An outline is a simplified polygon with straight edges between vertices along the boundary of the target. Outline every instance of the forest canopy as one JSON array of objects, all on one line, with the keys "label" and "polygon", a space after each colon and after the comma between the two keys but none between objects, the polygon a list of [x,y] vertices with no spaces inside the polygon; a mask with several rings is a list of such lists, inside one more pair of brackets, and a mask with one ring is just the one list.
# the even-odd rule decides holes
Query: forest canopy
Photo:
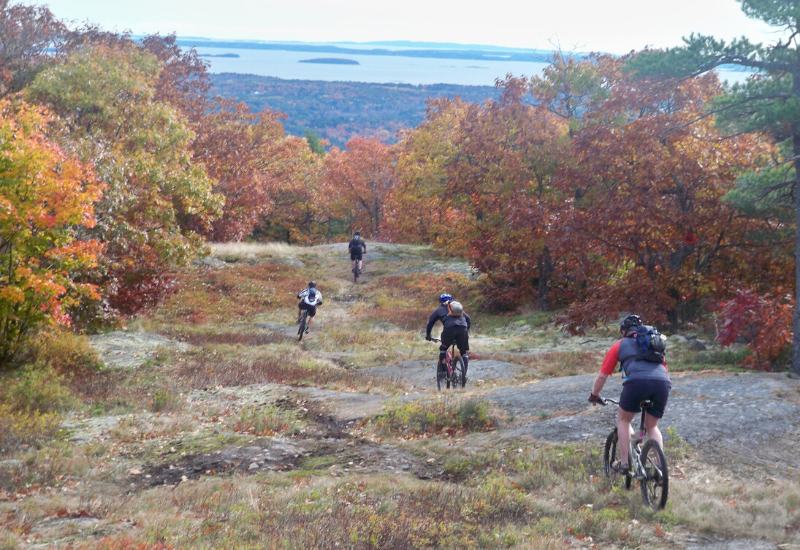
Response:
[{"label": "forest canopy", "polygon": [[[43,324],[58,323],[86,331],[112,325],[164,299],[173,289],[173,270],[206,253],[209,241],[278,240],[299,245],[345,239],[357,228],[368,238],[427,244],[468,259],[480,274],[485,307],[509,311],[527,304],[542,310],[559,310],[562,327],[577,333],[633,309],[671,331],[716,312],[724,317],[749,304],[762,314],[749,316],[751,329],[766,315],[787,334],[786,311],[792,311],[795,224],[784,203],[753,200],[751,181],[784,154],[780,136],[757,127],[732,129],[708,108],[726,104],[729,93],[712,72],[681,78],[637,74],[627,69],[648,55],[571,57],[557,52],[543,75],[526,78],[508,75],[481,97],[428,97],[423,119],[414,126],[343,128],[334,146],[320,134],[288,135],[286,114],[237,101],[238,90],[275,83],[211,75],[197,51],[180,49],[174,35],[134,38],[89,26],[70,28],[44,8],[19,6],[0,0],[0,131],[13,137],[0,142],[6,153],[0,166],[0,258],[7,267],[0,276],[0,327],[0,361],[11,362],[24,339]],[[768,368],[786,347],[774,346],[751,362],[754,368]],[[213,84],[227,78],[227,97],[214,96]],[[339,100],[353,103],[352,88],[341,87]],[[727,326],[734,340],[747,327]],[[420,88],[414,94],[440,95],[438,90]]]}]

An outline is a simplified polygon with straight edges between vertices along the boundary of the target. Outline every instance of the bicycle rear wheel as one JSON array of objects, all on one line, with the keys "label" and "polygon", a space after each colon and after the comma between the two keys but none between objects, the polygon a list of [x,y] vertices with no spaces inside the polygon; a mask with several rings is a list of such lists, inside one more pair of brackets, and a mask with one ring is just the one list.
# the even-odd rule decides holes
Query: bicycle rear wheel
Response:
[{"label": "bicycle rear wheel", "polygon": [[353,270],[354,278],[354,283],[356,283],[360,274],[360,270],[357,261],[356,264]]},{"label": "bicycle rear wheel", "polygon": [[[619,459],[619,443],[617,429],[615,428],[609,435],[606,440],[604,452],[604,469],[606,476],[611,478],[613,482],[620,474],[612,468],[612,464]],[[631,475],[626,475],[624,480],[625,488],[630,489],[632,481]]]},{"label": "bicycle rear wheel", "polygon": [[466,378],[464,372],[464,365],[463,358],[459,356],[455,358],[453,365],[453,370],[451,378],[452,387],[455,388],[459,387],[463,388],[466,382]]},{"label": "bicycle rear wheel", "polygon": [[641,459],[646,477],[641,483],[641,487],[643,499],[646,504],[655,510],[663,509],[667,503],[669,486],[667,461],[663,450],[659,444],[652,440],[648,440],[644,444],[641,455]]},{"label": "bicycle rear wheel", "polygon": [[298,334],[298,341],[301,341],[305,332],[307,321],[308,310],[304,310],[301,317],[301,321],[299,325]]}]

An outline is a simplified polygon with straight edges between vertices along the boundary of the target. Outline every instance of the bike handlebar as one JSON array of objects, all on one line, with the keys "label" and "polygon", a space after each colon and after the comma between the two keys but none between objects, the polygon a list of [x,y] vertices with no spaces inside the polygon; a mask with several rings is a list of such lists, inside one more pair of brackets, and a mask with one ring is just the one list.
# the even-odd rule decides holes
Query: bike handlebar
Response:
[{"label": "bike handlebar", "polygon": [[599,404],[604,406],[610,403],[617,405],[619,405],[619,401],[610,398],[606,398],[598,397],[597,402]]}]

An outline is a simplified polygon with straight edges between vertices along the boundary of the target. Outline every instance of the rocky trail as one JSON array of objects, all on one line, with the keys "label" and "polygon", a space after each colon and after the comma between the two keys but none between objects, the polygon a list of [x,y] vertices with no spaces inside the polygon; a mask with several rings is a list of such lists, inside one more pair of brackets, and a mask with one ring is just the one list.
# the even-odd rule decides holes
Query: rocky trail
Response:
[{"label": "rocky trail", "polygon": [[[324,245],[303,254],[269,258],[289,267],[331,263],[324,286],[325,300],[309,335],[299,343],[291,309],[253,320],[203,328],[202,336],[181,337],[174,331],[150,332],[138,329],[93,336],[92,341],[106,367],[125,373],[152,372],[154,361],[174,361],[203,354],[202,342],[227,342],[232,331],[243,333],[226,353],[235,358],[274,349],[302,365],[322,365],[346,382],[294,383],[262,382],[197,387],[181,395],[178,410],[157,411],[144,407],[132,412],[101,414],[84,410],[70,415],[63,425],[69,444],[100,452],[115,449],[114,460],[95,481],[73,479],[71,487],[99,485],[126,498],[143,498],[149,491],[218,479],[250,479],[269,474],[355,480],[371,475],[428,482],[462,483],[462,475],[447,462],[449,455],[465,459],[478,453],[569,444],[599,451],[616,420],[616,406],[591,406],[586,400],[602,355],[616,339],[601,332],[590,337],[571,337],[524,320],[491,323],[469,335],[473,352],[466,389],[437,392],[434,376],[436,346],[423,342],[419,332],[402,330],[390,322],[363,323],[353,314],[389,300],[378,288],[381,278],[425,274],[456,273],[468,279],[474,276],[467,264],[430,256],[425,248],[381,244],[369,250],[364,277],[357,285],[348,280],[344,245]],[[800,380],[786,374],[710,370],[673,372],[673,386],[667,413],[660,424],[667,445],[691,451],[691,469],[678,467],[673,473],[676,484],[710,484],[709,477],[767,485],[796,483],[800,457],[792,445],[798,434],[796,418],[800,415]],[[495,428],[482,433],[444,433],[430,438],[400,434],[384,437],[369,427],[388,408],[418,403],[425,407],[441,400],[488,402]],[[796,547],[760,538],[734,538],[681,530],[665,540],[664,548],[707,550],[727,548],[783,549]],[[42,521],[33,531],[43,540],[73,540],[76,535],[98,528],[92,516]],[[266,435],[236,419],[262,415],[289,419],[278,435]],[[709,353],[690,350],[714,346],[690,335],[671,338],[672,353]],[[199,268],[220,274],[233,269],[223,255],[203,261]],[[17,459],[0,461],[0,474],[24,472],[28,465]],[[603,395],[617,398],[622,381],[616,375],[608,381]],[[617,545],[591,546],[591,539],[572,538],[571,547],[613,548]],[[407,353],[380,353],[388,346],[402,347]],[[265,260],[247,257],[248,266]],[[589,466],[599,473],[601,463]]]}]

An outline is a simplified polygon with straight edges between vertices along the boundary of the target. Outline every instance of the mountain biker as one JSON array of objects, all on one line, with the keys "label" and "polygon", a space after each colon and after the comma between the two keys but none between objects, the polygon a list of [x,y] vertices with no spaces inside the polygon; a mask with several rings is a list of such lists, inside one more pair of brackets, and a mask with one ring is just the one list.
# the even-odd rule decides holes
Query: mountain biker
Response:
[{"label": "mountain biker", "polygon": [[355,272],[356,262],[357,260],[359,271],[361,271],[363,263],[362,258],[362,253],[367,253],[367,248],[365,242],[361,236],[360,231],[356,231],[349,243],[348,248],[352,262],[352,271]]},{"label": "mountain biker", "polygon": [[468,354],[469,350],[468,333],[471,323],[470,317],[464,312],[454,315],[448,306],[454,302],[452,295],[445,293],[439,297],[440,306],[431,314],[426,329],[426,341],[432,341],[431,331],[436,322],[440,321],[444,327],[441,336],[439,359],[436,372],[444,370],[447,349],[455,342],[463,359],[464,367],[464,379],[466,380],[469,359]]},{"label": "mountain biker", "polygon": [[637,358],[639,348],[636,338],[636,329],[642,325],[642,319],[637,315],[629,315],[621,322],[620,329],[623,338],[614,344],[607,353],[595,380],[588,401],[596,405],[602,389],[608,377],[612,375],[617,363],[621,364],[623,373],[627,378],[623,384],[623,388],[619,401],[617,429],[620,453],[619,460],[611,466],[620,473],[627,473],[631,422],[640,409],[640,402],[650,400],[653,404],[645,410],[645,426],[649,439],[654,440],[663,448],[662,436],[657,423],[664,413],[671,387],[671,380],[664,362],[658,363]]},{"label": "mountain biker", "polygon": [[322,305],[322,293],[316,289],[316,281],[312,281],[308,283],[308,287],[302,291],[296,297],[301,300],[298,306],[298,316],[296,324],[300,324],[303,309],[308,311],[308,318],[305,333],[308,333],[314,317],[315,317],[317,307]]}]

